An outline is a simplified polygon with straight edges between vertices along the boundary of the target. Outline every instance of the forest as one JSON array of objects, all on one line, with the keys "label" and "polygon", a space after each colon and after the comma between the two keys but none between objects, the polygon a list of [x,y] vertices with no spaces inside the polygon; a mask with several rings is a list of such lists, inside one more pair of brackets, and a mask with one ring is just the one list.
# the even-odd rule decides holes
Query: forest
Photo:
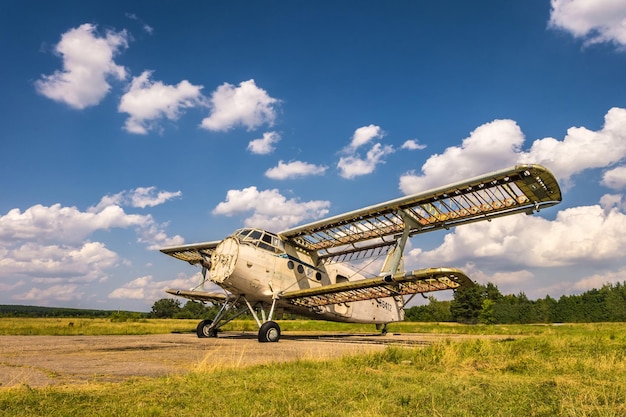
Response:
[{"label": "forest", "polygon": [[[558,300],[549,296],[531,301],[524,293],[503,295],[495,284],[479,284],[455,290],[451,301],[440,301],[431,295],[427,304],[405,308],[405,320],[420,322],[455,322],[465,324],[512,324],[559,323],[626,322],[626,281],[622,283],[606,284],[599,289],[593,289],[578,295],[563,295]],[[0,317],[108,317],[115,321],[125,321],[130,319],[151,318],[197,319],[214,317],[218,309],[214,306],[188,301],[183,305],[178,299],[162,298],[154,303],[150,312],[136,312],[63,308],[13,305],[0,305]],[[299,318],[288,315],[289,320]]]},{"label": "forest", "polygon": [[480,284],[456,290],[451,301],[439,301],[431,296],[427,305],[414,306],[406,309],[405,320],[425,322],[453,322],[469,324],[519,324],[542,323],[626,322],[626,282],[622,283],[606,284],[599,289],[593,289],[578,295],[563,295],[558,300],[549,296],[541,299],[531,300],[523,293],[502,295],[496,285],[489,283],[485,285]]}]

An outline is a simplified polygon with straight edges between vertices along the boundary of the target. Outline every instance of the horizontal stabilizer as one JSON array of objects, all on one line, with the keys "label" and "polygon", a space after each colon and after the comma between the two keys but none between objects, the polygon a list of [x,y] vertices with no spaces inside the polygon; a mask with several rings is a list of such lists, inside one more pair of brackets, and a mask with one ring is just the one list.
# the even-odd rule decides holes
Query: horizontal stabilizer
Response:
[{"label": "horizontal stabilizer", "polygon": [[280,299],[288,299],[293,305],[311,307],[375,299],[393,296],[400,296],[437,291],[455,289],[460,287],[473,285],[472,281],[460,270],[452,268],[430,268],[349,282],[345,282],[306,289],[287,292],[280,295]]}]

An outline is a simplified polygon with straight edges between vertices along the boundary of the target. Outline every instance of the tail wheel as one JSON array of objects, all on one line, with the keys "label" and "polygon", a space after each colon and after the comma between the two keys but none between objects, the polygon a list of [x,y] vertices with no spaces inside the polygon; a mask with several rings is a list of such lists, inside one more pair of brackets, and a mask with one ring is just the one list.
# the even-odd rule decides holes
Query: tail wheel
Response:
[{"label": "tail wheel", "polygon": [[211,328],[213,321],[209,319],[201,321],[198,325],[196,331],[198,338],[208,338],[217,337],[217,328]]},{"label": "tail wheel", "polygon": [[258,335],[258,342],[277,342],[280,338],[281,333],[279,325],[275,322],[269,321],[262,324],[259,330]]}]

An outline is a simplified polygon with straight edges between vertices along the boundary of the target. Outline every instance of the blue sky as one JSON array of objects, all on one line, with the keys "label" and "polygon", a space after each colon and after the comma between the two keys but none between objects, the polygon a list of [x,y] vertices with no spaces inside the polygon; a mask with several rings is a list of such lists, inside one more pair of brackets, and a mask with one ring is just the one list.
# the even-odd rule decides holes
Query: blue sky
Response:
[{"label": "blue sky", "polygon": [[563,203],[536,216],[516,216],[412,239],[406,253],[406,268],[445,266],[463,268],[476,282],[495,282],[504,293],[525,292],[530,298],[571,294],[626,280],[626,200],[623,195],[626,183],[626,4],[609,0],[571,0],[491,1],[470,2],[287,2],[78,2],[4,1],[0,6],[0,47],[2,51],[0,114],[0,304],[23,304],[147,311],[167,287],[192,287],[199,271],[156,251],[162,246],[220,239],[245,224],[276,231],[522,162],[542,163],[557,175],[565,191]]}]

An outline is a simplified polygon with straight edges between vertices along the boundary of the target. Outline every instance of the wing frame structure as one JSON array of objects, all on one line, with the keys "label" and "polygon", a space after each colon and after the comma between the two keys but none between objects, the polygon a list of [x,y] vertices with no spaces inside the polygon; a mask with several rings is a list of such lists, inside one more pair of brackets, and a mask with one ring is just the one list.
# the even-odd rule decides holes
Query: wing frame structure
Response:
[{"label": "wing frame structure", "polygon": [[207,242],[197,243],[161,248],[160,252],[189,263],[192,265],[199,264],[207,269],[210,268],[210,262],[212,254],[217,246],[222,241],[211,241]]},{"label": "wing frame structure", "polygon": [[453,268],[430,268],[417,270],[355,281],[338,283],[319,287],[285,292],[279,295],[280,299],[288,300],[291,304],[312,308],[333,304],[337,304],[391,297],[410,295],[435,291],[454,289],[465,286],[470,286],[474,283],[461,270]]},{"label": "wing frame structure", "polygon": [[562,199],[561,190],[555,177],[548,169],[540,165],[522,164],[455,183],[328,218],[280,232],[279,236],[305,252],[316,254],[319,263],[347,262],[372,256],[383,255],[390,251],[407,228],[409,237],[428,232],[519,213],[532,213],[559,203]]}]

